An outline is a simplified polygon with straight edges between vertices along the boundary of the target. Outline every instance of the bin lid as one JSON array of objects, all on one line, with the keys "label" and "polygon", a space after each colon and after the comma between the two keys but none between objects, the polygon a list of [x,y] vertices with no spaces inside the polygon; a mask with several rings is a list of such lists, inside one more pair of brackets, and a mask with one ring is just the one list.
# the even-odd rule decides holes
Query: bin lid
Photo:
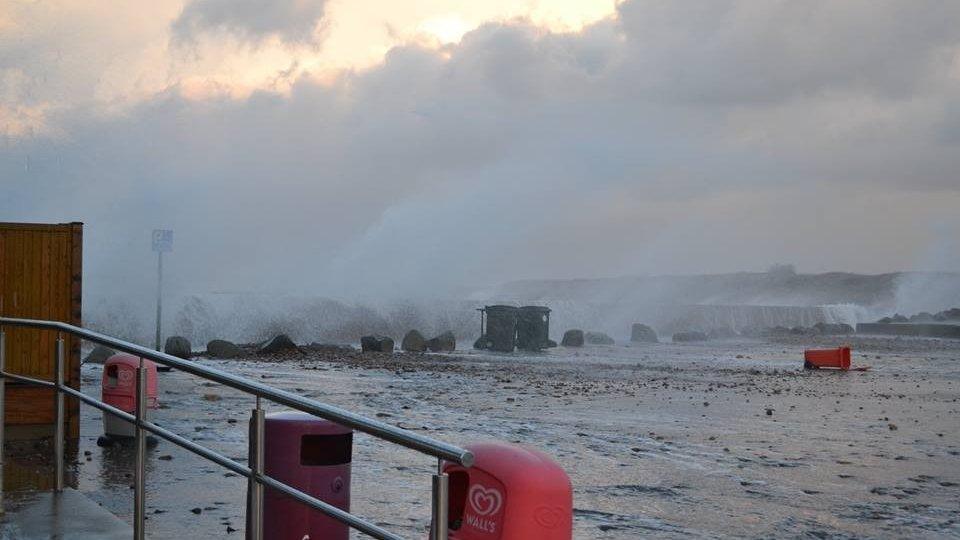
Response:
[{"label": "bin lid", "polygon": [[569,478],[563,469],[550,457],[539,451],[518,446],[499,442],[485,442],[467,445],[468,449],[474,454],[475,460],[472,468],[481,470],[494,477],[508,486],[520,484],[532,477],[536,477],[541,487],[546,488],[554,486],[562,487],[571,485]]},{"label": "bin lid", "polygon": [[518,308],[514,306],[506,305],[492,305],[484,307],[484,311],[493,312],[499,312],[497,311],[503,312],[516,311]]},{"label": "bin lid", "polygon": [[[111,356],[104,362],[104,366],[115,365],[124,365],[137,369],[140,364],[140,358],[134,355],[126,353],[119,353]],[[156,370],[156,363],[147,359],[143,359],[144,367],[150,370]]]},{"label": "bin lid", "polygon": [[352,429],[322,418],[300,411],[280,411],[267,414],[265,418],[265,427],[272,431],[276,429],[283,431],[288,430],[308,434],[320,434],[331,435],[352,433]]}]

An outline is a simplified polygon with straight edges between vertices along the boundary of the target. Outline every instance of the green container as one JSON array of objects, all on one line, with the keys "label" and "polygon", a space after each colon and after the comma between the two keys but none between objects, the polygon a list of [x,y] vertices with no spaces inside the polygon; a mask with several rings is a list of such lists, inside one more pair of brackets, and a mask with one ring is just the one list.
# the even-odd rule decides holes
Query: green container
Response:
[{"label": "green container", "polygon": [[522,350],[538,351],[548,347],[549,339],[549,318],[551,309],[541,306],[522,306],[517,312],[517,330],[516,347]]}]

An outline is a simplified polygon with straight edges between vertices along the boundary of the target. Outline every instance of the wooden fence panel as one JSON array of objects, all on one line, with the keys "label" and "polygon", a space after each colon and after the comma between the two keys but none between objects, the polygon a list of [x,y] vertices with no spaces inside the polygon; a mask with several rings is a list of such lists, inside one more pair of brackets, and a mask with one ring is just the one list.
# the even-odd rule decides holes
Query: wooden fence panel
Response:
[{"label": "wooden fence panel", "polygon": [[[48,225],[34,224],[0,223],[0,314],[12,317],[57,320],[81,326],[82,260],[82,223]],[[9,372],[47,380],[54,379],[56,332],[6,327],[6,367]],[[50,424],[54,419],[52,391],[8,383],[6,422],[10,424]],[[67,336],[66,380],[71,387],[79,388],[80,340]],[[79,434],[78,403],[70,398],[68,402],[68,433],[75,438]]]}]

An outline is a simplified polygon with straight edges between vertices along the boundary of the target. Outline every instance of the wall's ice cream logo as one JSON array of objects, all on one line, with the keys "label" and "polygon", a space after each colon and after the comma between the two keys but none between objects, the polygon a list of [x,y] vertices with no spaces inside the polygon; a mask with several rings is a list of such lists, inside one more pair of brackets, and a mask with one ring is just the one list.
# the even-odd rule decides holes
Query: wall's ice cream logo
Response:
[{"label": "wall's ice cream logo", "polygon": [[496,533],[497,521],[495,521],[495,517],[502,507],[503,501],[503,497],[500,491],[494,488],[487,488],[478,484],[473,484],[468,491],[468,499],[471,512],[465,513],[464,519],[466,523],[474,528],[487,533]]},{"label": "wall's ice cream logo", "polygon": [[481,516],[487,516],[494,515],[500,508],[502,504],[502,496],[500,492],[493,488],[487,489],[477,483],[469,489],[469,501],[474,511]]}]

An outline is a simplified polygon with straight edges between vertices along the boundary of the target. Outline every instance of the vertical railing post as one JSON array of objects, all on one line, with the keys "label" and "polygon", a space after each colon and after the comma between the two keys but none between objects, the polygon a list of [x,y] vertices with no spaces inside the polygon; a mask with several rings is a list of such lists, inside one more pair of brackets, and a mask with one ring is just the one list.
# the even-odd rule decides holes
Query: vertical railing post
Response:
[{"label": "vertical railing post", "polygon": [[444,461],[438,458],[437,468],[437,472],[432,479],[432,517],[431,540],[447,540],[448,536],[449,518],[448,510],[449,496],[449,476],[443,472]]},{"label": "vertical railing post", "polygon": [[251,540],[261,540],[263,536],[263,501],[264,487],[260,480],[264,471],[264,411],[261,407],[261,400],[257,395],[255,408],[252,410],[249,427],[249,440],[248,463],[252,473],[248,481],[247,522],[246,539]]},{"label": "vertical railing post", "polygon": [[136,391],[136,406],[135,445],[136,449],[134,478],[135,482],[134,535],[134,540],[143,540],[145,536],[145,517],[146,433],[143,427],[143,423],[146,419],[147,399],[147,371],[142,357],[140,363],[137,370]]},{"label": "vertical railing post", "polygon": [[[6,380],[5,376],[0,375],[0,515],[3,515],[3,497],[4,493],[3,486],[4,476],[3,471],[5,463],[4,454],[5,428],[5,390]],[[0,327],[0,372],[5,373],[5,333],[2,327]]]},{"label": "vertical railing post", "polygon": [[64,487],[64,468],[65,418],[64,395],[63,391],[64,379],[64,341],[62,333],[58,333],[56,344],[55,373],[55,387],[54,391],[55,403],[55,432],[54,437],[55,471],[55,491],[60,492]]}]

